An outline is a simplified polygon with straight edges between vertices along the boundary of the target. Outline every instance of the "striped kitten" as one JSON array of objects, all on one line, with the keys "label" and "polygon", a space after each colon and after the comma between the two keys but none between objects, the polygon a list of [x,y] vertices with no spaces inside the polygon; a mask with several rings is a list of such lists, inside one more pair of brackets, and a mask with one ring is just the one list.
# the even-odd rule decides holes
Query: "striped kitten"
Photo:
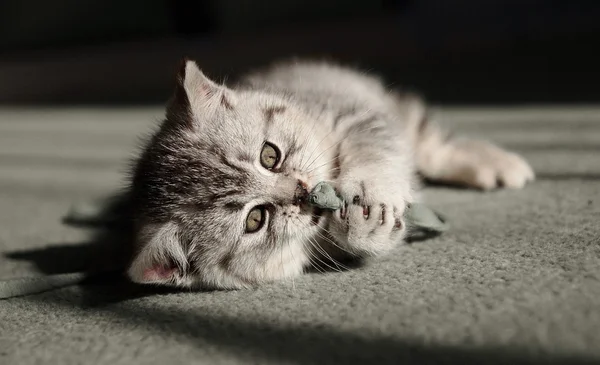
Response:
[{"label": "striped kitten", "polygon": [[[311,265],[335,265],[331,259],[342,254],[354,257],[364,257],[384,254],[402,240],[406,228],[402,218],[406,205],[416,200],[417,172],[431,180],[463,185],[487,190],[499,187],[520,188],[534,177],[533,171],[521,157],[483,141],[450,139],[426,118],[426,109],[419,99],[389,91],[374,77],[326,63],[298,63],[281,65],[246,77],[233,89],[207,79],[194,61],[186,61],[179,74],[175,94],[167,108],[166,119],[144,150],[134,170],[132,189],[136,222],[136,252],[127,273],[134,282],[201,288],[242,288],[302,274]],[[307,193],[320,181],[331,181],[350,204],[333,214],[312,209],[306,202]]]}]

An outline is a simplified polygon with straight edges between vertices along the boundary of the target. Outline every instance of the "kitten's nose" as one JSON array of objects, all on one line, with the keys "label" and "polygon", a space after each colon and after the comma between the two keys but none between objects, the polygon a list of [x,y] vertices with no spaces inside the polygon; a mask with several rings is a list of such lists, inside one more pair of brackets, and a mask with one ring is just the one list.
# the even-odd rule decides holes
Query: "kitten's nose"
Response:
[{"label": "kitten's nose", "polygon": [[295,191],[294,196],[294,205],[300,205],[307,202],[309,194],[308,187],[306,183],[301,180],[298,180]]}]

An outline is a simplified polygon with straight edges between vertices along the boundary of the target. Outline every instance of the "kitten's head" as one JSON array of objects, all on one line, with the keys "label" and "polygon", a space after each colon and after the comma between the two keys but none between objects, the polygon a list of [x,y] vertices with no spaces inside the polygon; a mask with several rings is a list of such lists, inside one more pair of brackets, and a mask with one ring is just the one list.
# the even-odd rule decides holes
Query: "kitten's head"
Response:
[{"label": "kitten's head", "polygon": [[318,182],[329,178],[334,156],[328,136],[312,119],[284,98],[255,91],[236,91],[210,81],[192,61],[185,61],[180,72],[175,94],[168,107],[165,122],[149,142],[135,168],[132,187],[136,228],[135,254],[128,270],[129,277],[135,282],[173,285],[187,287],[238,288],[299,274],[308,261],[307,243],[316,233],[323,220],[306,202],[307,193]]}]

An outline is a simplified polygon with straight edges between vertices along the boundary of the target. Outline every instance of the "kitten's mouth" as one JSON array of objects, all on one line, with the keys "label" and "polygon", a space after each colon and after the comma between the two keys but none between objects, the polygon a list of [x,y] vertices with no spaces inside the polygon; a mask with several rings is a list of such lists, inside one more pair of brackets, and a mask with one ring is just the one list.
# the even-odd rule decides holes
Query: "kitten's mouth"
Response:
[{"label": "kitten's mouth", "polygon": [[313,208],[311,223],[314,225],[318,225],[319,222],[323,214],[324,210],[320,208],[316,207]]}]

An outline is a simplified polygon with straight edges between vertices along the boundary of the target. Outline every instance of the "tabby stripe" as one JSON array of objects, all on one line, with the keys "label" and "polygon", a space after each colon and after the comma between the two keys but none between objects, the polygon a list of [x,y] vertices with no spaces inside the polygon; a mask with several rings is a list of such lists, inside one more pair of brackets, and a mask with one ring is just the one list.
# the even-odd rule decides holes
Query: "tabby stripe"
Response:
[{"label": "tabby stripe", "polygon": [[245,206],[246,205],[242,202],[238,201],[232,201],[224,204],[223,207],[224,207],[234,212],[236,212],[242,210]]},{"label": "tabby stripe", "polygon": [[232,251],[228,251],[219,261],[218,264],[220,267],[227,271],[229,270],[234,256]]},{"label": "tabby stripe", "polygon": [[348,117],[355,115],[357,112],[355,107],[350,107],[352,108],[347,108],[340,111],[338,113],[334,118],[333,123],[333,127],[336,128],[341,120]]},{"label": "tabby stripe", "polygon": [[228,167],[233,170],[237,171],[244,175],[247,175],[247,173],[245,169],[230,162],[224,155],[220,155],[220,162],[224,165]]},{"label": "tabby stripe", "polygon": [[360,126],[366,128],[368,128],[364,126],[367,125],[373,122],[378,120],[380,118],[376,115],[375,115],[368,117],[355,123],[355,125]]},{"label": "tabby stripe", "polygon": [[228,110],[232,110],[234,109],[232,105],[229,101],[225,96],[224,93],[221,97],[221,105],[227,109]]},{"label": "tabby stripe", "polygon": [[286,108],[282,106],[277,106],[279,107],[270,107],[266,108],[263,112],[264,113],[267,124],[272,124],[272,123],[274,119],[274,114],[279,114],[283,113],[286,109]]}]

